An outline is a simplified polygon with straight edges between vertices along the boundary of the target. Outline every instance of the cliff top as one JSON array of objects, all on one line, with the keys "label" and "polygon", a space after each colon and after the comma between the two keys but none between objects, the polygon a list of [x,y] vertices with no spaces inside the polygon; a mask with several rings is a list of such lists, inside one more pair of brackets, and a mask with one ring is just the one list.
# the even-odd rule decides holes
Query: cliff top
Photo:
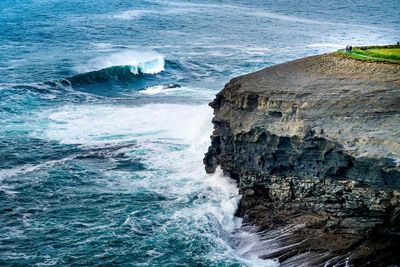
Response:
[{"label": "cliff top", "polygon": [[238,183],[242,196],[237,214],[243,217],[246,224],[252,224],[260,226],[261,248],[267,248],[263,258],[277,258],[282,266],[346,266],[390,266],[400,263],[400,256],[394,252],[400,245],[400,64],[361,61],[342,54],[334,53],[305,58],[274,66],[246,75],[231,80],[210,104],[214,109],[214,129],[211,139],[211,144],[204,158],[206,172],[214,172],[218,166]]},{"label": "cliff top", "polygon": [[[257,126],[262,127],[275,134],[291,136],[295,135],[304,136],[311,130],[325,138],[341,144],[351,156],[359,157],[388,158],[400,164],[400,65],[381,62],[369,62],[361,61],[336,53],[330,53],[296,60],[266,68],[253,73],[232,79],[217,96],[217,101],[222,98],[227,99],[224,95],[229,94],[232,101],[242,101],[242,107],[249,110],[245,120],[231,120],[231,127],[233,132],[245,132]],[[221,111],[217,114],[215,121],[227,115],[228,110],[221,104]]]},{"label": "cliff top", "polygon": [[387,45],[385,46],[371,46],[355,47],[351,49],[347,50],[339,50],[338,53],[350,57],[360,60],[364,61],[375,62],[387,62],[395,64],[400,64],[400,45]]}]

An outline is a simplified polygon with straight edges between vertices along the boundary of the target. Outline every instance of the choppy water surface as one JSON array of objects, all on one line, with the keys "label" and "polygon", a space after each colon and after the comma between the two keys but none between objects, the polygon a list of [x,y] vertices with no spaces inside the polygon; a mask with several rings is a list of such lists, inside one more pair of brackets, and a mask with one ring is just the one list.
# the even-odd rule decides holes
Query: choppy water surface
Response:
[{"label": "choppy water surface", "polygon": [[241,222],[234,214],[240,197],[234,182],[218,173],[209,176],[203,172],[202,157],[207,148],[212,130],[212,110],[206,105],[230,78],[270,65],[313,54],[331,51],[349,44],[395,43],[400,35],[399,2],[395,0],[378,3],[374,1],[315,1],[297,3],[292,1],[114,1],[2,0],[0,7],[0,266],[278,266],[273,260],[263,259],[257,236],[240,228]]}]

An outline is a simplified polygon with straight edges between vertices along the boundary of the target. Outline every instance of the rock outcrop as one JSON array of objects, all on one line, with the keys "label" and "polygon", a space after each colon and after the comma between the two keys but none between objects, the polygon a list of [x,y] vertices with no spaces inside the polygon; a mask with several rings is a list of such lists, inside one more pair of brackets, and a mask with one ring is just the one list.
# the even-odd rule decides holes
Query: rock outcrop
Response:
[{"label": "rock outcrop", "polygon": [[359,61],[335,54],[326,54],[301,59],[267,68],[247,75],[232,79],[210,104],[214,111],[214,131],[211,137],[211,145],[204,159],[206,172],[214,172],[218,165],[231,177],[237,180],[242,197],[238,213],[249,224],[256,225],[264,239],[263,248],[265,258],[277,258],[283,266],[344,266],[348,264],[356,266],[387,266],[400,263],[400,70],[400,65],[385,63],[372,63]]}]

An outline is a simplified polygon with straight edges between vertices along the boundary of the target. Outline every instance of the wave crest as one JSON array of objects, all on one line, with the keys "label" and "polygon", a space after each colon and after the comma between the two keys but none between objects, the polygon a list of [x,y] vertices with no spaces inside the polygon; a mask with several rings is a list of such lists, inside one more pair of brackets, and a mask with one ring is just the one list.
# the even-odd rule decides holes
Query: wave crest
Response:
[{"label": "wave crest", "polygon": [[75,84],[82,84],[101,83],[106,82],[112,79],[115,79],[121,81],[127,81],[133,79],[140,74],[142,74],[141,72],[135,73],[131,71],[131,66],[116,66],[94,71],[88,72],[70,77],[66,78],[70,83]]},{"label": "wave crest", "polygon": [[82,66],[76,69],[82,73],[66,79],[72,83],[86,84],[91,83],[98,83],[105,82],[112,79],[116,79],[122,81],[129,80],[138,75],[151,74],[155,74],[164,71],[165,67],[165,62],[164,58],[161,54],[151,51],[140,52],[134,51],[126,51],[124,52],[120,52],[97,58],[90,60],[86,66]]},{"label": "wave crest", "polygon": [[76,68],[79,73],[84,73],[108,68],[118,66],[130,66],[133,74],[138,74],[139,71],[146,74],[154,74],[163,71],[165,62],[164,57],[160,54],[156,52],[152,51],[124,51],[120,52],[105,55],[107,56],[98,57],[88,61],[87,65]]}]

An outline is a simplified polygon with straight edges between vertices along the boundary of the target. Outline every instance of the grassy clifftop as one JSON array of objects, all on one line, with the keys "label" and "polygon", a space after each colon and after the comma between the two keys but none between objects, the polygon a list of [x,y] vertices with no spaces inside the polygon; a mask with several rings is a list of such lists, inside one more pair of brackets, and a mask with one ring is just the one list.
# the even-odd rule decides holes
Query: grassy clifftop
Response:
[{"label": "grassy clifftop", "polygon": [[391,63],[400,64],[400,45],[388,45],[386,46],[373,46],[353,47],[352,52],[347,52],[344,50],[339,50],[337,53],[353,58],[364,61],[375,62],[387,62]]}]

